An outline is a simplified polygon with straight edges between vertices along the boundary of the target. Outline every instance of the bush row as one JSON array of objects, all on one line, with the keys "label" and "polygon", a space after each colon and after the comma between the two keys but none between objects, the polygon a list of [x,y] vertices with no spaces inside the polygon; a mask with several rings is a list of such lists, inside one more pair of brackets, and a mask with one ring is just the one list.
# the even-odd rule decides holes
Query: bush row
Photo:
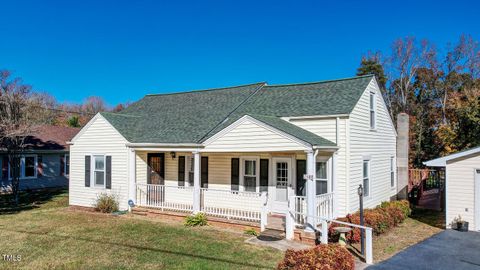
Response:
[{"label": "bush row", "polygon": [[[411,213],[409,202],[405,199],[400,201],[384,202],[379,206],[373,209],[368,209],[364,210],[364,225],[372,228],[375,235],[379,235],[386,232],[391,228],[403,222]],[[339,218],[338,220],[360,225],[360,212],[353,213],[355,214],[350,214],[343,218]],[[361,236],[360,229],[354,228],[351,232],[347,234],[347,239],[352,243],[356,243],[360,241]],[[338,224],[332,223],[329,228],[329,237],[332,242],[338,241],[338,233],[333,229],[338,226]]]},{"label": "bush row", "polygon": [[326,245],[322,244],[310,249],[296,251],[292,250],[287,250],[284,259],[278,265],[277,269],[282,270],[307,270],[311,269],[334,270],[353,270],[355,266],[354,257],[347,249],[336,244],[330,244]]}]

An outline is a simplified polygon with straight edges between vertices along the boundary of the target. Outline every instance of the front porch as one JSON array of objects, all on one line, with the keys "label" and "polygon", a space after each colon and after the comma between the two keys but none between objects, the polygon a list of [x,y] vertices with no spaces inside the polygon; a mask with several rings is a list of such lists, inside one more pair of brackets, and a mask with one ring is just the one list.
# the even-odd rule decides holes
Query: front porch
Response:
[{"label": "front porch", "polygon": [[[334,178],[336,170],[333,151],[242,152],[223,153],[194,151],[188,152],[183,149],[167,149],[171,151],[156,149],[130,149],[130,165],[132,173],[130,182],[135,192],[129,195],[135,206],[186,215],[201,212],[211,217],[225,219],[231,222],[256,223],[262,230],[268,225],[268,215],[284,216],[290,208],[306,215],[296,215],[295,220],[297,227],[306,229],[308,221],[304,218],[307,214],[327,218],[335,218]],[[316,227],[314,221],[310,227]]]}]

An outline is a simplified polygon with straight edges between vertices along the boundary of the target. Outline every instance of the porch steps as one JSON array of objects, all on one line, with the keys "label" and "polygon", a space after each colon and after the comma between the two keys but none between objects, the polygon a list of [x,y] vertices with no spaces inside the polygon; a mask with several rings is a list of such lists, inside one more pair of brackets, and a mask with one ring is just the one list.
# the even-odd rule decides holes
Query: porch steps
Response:
[{"label": "porch steps", "polygon": [[279,215],[268,215],[267,220],[267,225],[264,231],[257,237],[259,240],[266,241],[276,241],[281,240],[285,238],[285,216]]}]

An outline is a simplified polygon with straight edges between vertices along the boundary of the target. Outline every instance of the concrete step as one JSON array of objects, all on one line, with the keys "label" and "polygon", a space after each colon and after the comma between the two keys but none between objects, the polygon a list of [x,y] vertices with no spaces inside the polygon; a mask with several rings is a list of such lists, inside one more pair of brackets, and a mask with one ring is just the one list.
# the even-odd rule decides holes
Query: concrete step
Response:
[{"label": "concrete step", "polygon": [[277,241],[281,240],[285,238],[285,234],[284,231],[277,230],[271,229],[266,229],[265,231],[261,232],[261,234],[257,237],[259,240],[266,241]]}]

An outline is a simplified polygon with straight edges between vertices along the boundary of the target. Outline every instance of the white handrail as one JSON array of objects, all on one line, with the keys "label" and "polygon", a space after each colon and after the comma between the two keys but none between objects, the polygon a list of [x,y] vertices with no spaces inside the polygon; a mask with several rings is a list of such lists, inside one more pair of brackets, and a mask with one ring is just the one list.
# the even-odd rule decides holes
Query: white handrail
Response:
[{"label": "white handrail", "polygon": [[351,223],[336,220],[332,218],[323,217],[319,216],[314,216],[308,215],[304,212],[299,212],[295,210],[295,205],[290,204],[295,201],[295,196],[291,196],[289,202],[289,209],[286,214],[286,238],[290,240],[294,238],[294,228],[295,230],[294,222],[295,218],[299,215],[306,219],[307,217],[311,217],[316,220],[319,220],[321,224],[321,243],[326,244],[328,243],[328,222],[340,224],[347,226],[358,228],[365,231],[366,244],[365,245],[365,260],[367,264],[372,264],[373,260],[373,246],[372,242],[373,236],[373,229],[369,227]]}]

